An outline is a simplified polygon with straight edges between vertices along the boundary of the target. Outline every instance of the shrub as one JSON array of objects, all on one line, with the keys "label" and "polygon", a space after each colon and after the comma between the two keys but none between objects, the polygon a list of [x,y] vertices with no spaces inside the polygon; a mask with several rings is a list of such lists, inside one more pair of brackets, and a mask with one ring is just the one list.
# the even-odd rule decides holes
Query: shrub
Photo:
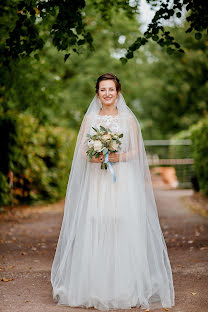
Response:
[{"label": "shrub", "polygon": [[70,169],[76,137],[76,133],[69,129],[50,126],[43,126],[39,124],[38,120],[29,114],[20,114],[16,115],[15,112],[9,112],[5,114],[0,114],[1,151],[0,158],[0,189],[1,193],[0,200],[1,205],[17,204],[22,202],[29,203],[36,201],[53,201],[64,196],[65,191],[68,178],[68,173]]},{"label": "shrub", "polygon": [[208,117],[205,117],[196,124],[192,125],[191,127],[184,131],[179,132],[175,136],[170,139],[175,140],[191,139],[190,151],[188,148],[181,150],[181,146],[170,146],[169,151],[169,155],[171,158],[178,157],[179,154],[182,158],[191,156],[194,160],[194,164],[192,168],[191,165],[181,165],[183,170],[180,170],[180,166],[175,166],[177,175],[179,182],[183,183],[183,175],[190,176],[190,180],[192,183],[193,188],[197,191],[204,191],[207,196],[208,194],[208,156],[207,158],[208,152]]},{"label": "shrub", "polygon": [[208,194],[208,116],[200,121],[192,131],[190,137],[192,141],[192,152],[194,160],[194,166],[195,170],[199,183],[200,190],[202,190],[207,196]]}]

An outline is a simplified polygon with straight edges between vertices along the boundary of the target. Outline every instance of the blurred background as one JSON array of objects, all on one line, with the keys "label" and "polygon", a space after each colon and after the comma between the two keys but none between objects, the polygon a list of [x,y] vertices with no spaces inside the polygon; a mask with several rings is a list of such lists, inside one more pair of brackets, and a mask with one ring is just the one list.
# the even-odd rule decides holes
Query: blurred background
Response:
[{"label": "blurred background", "polygon": [[1,56],[0,79],[0,134],[1,138],[0,157],[0,204],[1,210],[21,204],[32,204],[44,202],[52,202],[64,197],[77,136],[82,119],[95,93],[95,86],[98,76],[106,72],[112,72],[118,76],[122,85],[122,92],[128,105],[136,115],[141,127],[154,185],[162,185],[168,188],[192,188],[204,197],[208,196],[208,81],[208,43],[207,26],[208,16],[206,4],[198,0],[196,5],[189,1],[100,1],[52,1],[3,1],[0,6],[1,16],[1,35],[0,44]]}]

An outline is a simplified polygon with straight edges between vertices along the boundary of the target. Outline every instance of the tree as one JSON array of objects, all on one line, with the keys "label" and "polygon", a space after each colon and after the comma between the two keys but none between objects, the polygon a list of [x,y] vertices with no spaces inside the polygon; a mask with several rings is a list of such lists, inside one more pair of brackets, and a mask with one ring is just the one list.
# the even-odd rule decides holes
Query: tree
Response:
[{"label": "tree", "polygon": [[174,17],[181,18],[183,10],[187,13],[185,18],[187,27],[184,33],[189,33],[193,31],[195,35],[195,39],[200,40],[202,36],[203,31],[207,31],[208,35],[208,8],[206,0],[175,0],[171,1],[167,0],[146,0],[152,7],[158,7],[153,18],[143,36],[139,36],[129,48],[125,57],[121,59],[125,64],[129,58],[133,58],[135,51],[148,42],[150,38],[162,47],[166,47],[166,51],[170,54],[177,53],[184,53],[184,51],[181,47],[179,43],[175,38],[170,30],[168,31],[163,25],[163,21],[167,21]]},{"label": "tree", "polygon": [[173,54],[167,57],[166,52],[160,45],[153,41],[134,52],[134,56],[124,67],[118,58],[125,55],[131,43],[138,34],[138,30],[140,25],[135,15],[130,20],[123,9],[118,11],[112,9],[111,13],[112,25],[95,15],[93,2],[85,7],[87,19],[87,28],[94,39],[94,49],[93,53],[83,45],[79,45],[79,54],[73,52],[67,62],[62,62],[66,51],[57,51],[50,37],[39,54],[39,59],[27,56],[19,60],[13,60],[10,65],[10,71],[5,65],[1,73],[2,86],[1,91],[4,95],[0,98],[2,111],[13,110],[32,113],[43,124],[47,123],[57,125],[78,128],[89,103],[95,93],[94,86],[98,75],[108,71],[113,72],[121,79],[122,87],[127,103],[136,115],[142,127],[144,138],[167,138],[178,131],[185,129],[191,124],[197,122],[207,110],[207,86],[206,82],[207,72],[207,41],[205,33],[200,40],[195,40],[191,34],[185,34],[188,25],[167,28],[184,47],[186,54]]},{"label": "tree", "polygon": [[[132,82],[135,76],[131,66],[123,66],[119,60],[119,56],[122,50],[126,51],[126,49],[137,32],[138,34],[139,23],[136,18],[129,19],[123,11],[117,13],[114,11],[111,12],[114,23],[112,26],[97,18],[93,13],[92,7],[88,6],[88,28],[94,38],[95,51],[92,53],[83,46],[79,46],[79,54],[72,54],[68,62],[63,63],[64,51],[58,53],[53,44],[51,38],[39,53],[39,60],[31,57],[26,57],[19,60],[14,60],[10,65],[10,71],[4,66],[5,69],[3,82],[4,84],[4,95],[1,99],[1,111],[15,110],[18,112],[28,112],[32,114],[44,124],[46,123],[65,126],[69,127],[78,128],[89,103],[95,93],[95,85],[98,75],[108,71],[115,72],[121,79],[124,90],[128,90],[129,98],[129,102],[134,86]],[[122,36],[123,42],[119,41]],[[118,54],[117,59],[114,54]],[[3,79],[3,72],[1,76]]]},{"label": "tree", "polygon": [[[4,19],[13,12],[12,26],[9,27],[8,34],[1,43],[1,61],[7,64],[13,59],[30,55],[34,51],[40,51],[51,37],[55,47],[59,50],[65,51],[65,62],[72,53],[79,53],[79,47],[83,45],[88,47],[93,51],[93,37],[91,33],[88,29],[88,23],[87,6],[90,5],[98,18],[101,17],[104,21],[113,25],[112,15],[112,11],[124,11],[127,16],[131,18],[138,13],[138,5],[140,1],[129,2],[128,0],[119,1],[109,0],[93,0],[89,1],[81,0],[51,0],[47,1],[33,0],[16,0],[11,3],[5,0],[3,0],[0,9]],[[128,59],[133,58],[134,52],[147,43],[151,38],[161,46],[166,47],[169,54],[176,52],[184,52],[180,45],[166,28],[162,24],[163,20],[168,20],[175,16],[180,18],[184,9],[187,12],[186,19],[188,27],[187,32],[195,31],[195,39],[200,39],[203,31],[208,29],[208,8],[206,0],[175,0],[171,1],[165,0],[146,0],[153,8],[157,8],[153,19],[149,25],[147,30],[143,35],[139,35],[129,47],[125,57],[121,58],[122,62],[126,63]],[[38,58],[38,52],[34,56]]]},{"label": "tree", "polygon": [[[175,27],[170,29],[176,39],[182,43],[186,54],[178,55],[173,54],[168,57],[163,49],[153,43],[145,47],[144,51],[149,57],[149,61],[140,60],[140,66],[141,76],[145,78],[140,80],[138,96],[141,104],[138,114],[144,122],[144,128],[149,137],[154,138],[168,138],[179,131],[187,129],[193,124],[198,122],[201,118],[207,114],[208,110],[208,86],[207,82],[208,72],[208,49],[207,51],[208,41],[204,34],[199,42],[194,40],[193,36],[184,34],[184,27]],[[134,65],[134,58],[127,63]],[[135,58],[139,58],[136,53]]]}]

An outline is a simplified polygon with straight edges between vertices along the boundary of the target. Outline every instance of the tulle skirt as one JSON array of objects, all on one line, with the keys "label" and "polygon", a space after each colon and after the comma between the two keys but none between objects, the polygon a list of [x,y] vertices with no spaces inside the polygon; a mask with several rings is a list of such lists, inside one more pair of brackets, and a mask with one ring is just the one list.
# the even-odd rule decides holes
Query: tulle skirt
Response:
[{"label": "tulle skirt", "polygon": [[[100,310],[119,309],[129,309],[133,307],[139,307],[143,309],[152,308],[170,307],[174,305],[174,292],[171,269],[164,239],[156,215],[153,219],[148,217],[148,204],[145,199],[144,186],[140,182],[139,175],[136,182],[130,178],[134,175],[127,163],[115,163],[113,166],[117,180],[114,184],[112,175],[109,170],[100,170],[100,164],[93,163],[89,164],[90,175],[80,193],[80,209],[81,213],[76,228],[76,232],[72,240],[69,233],[68,239],[72,241],[64,247],[64,257],[53,262],[51,280],[53,288],[53,299],[59,305],[67,305],[73,307],[93,307]],[[60,252],[58,245],[56,253]]]}]

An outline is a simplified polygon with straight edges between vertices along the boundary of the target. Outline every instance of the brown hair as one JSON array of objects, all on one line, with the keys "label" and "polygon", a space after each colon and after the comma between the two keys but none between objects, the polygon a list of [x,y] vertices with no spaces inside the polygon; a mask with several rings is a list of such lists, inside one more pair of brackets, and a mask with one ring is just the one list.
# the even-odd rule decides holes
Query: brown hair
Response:
[{"label": "brown hair", "polygon": [[98,93],[99,87],[99,83],[103,80],[113,80],[115,83],[117,92],[121,91],[121,85],[119,80],[116,75],[115,75],[111,73],[106,73],[102,75],[97,79],[96,86],[96,93]]}]

